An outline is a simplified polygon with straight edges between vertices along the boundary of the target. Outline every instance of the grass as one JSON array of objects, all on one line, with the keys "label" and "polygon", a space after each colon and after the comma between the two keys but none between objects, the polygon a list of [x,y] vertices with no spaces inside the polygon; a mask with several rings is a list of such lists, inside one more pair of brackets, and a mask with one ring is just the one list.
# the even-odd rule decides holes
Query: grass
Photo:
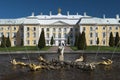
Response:
[{"label": "grass", "polygon": [[23,47],[19,46],[14,47],[4,48],[0,48],[0,51],[7,51],[5,52],[10,51],[46,51],[51,47],[49,46],[44,47],[46,48],[39,49],[38,47],[34,46],[21,46]]},{"label": "grass", "polygon": [[[84,50],[87,51],[99,51],[97,50],[102,51],[109,51],[114,52],[112,51],[119,52],[120,52],[120,47],[115,47],[103,46],[86,46],[88,47]],[[73,49],[75,51],[79,50],[75,47],[71,47],[71,49]]]}]

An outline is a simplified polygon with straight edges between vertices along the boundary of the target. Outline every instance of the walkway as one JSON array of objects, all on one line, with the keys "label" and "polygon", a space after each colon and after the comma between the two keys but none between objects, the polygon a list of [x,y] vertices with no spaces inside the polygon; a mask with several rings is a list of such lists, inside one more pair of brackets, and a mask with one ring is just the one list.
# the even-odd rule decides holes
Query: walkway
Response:
[{"label": "walkway", "polygon": [[[54,46],[52,47],[47,51],[57,51],[58,50],[58,46]],[[65,47],[65,52],[72,51],[73,51],[70,47],[66,46]]]}]

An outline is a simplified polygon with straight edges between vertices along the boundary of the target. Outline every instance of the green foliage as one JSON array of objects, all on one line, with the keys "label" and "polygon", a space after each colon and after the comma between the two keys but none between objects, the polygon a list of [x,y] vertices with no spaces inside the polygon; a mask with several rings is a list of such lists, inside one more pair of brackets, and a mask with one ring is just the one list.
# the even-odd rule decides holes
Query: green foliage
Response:
[{"label": "green foliage", "polygon": [[81,36],[82,36],[80,32],[79,33],[78,37],[77,46],[78,50],[80,50],[81,42]]},{"label": "green foliage", "polygon": [[80,36],[79,34],[78,45],[78,49],[81,50],[82,50],[86,49],[87,45],[86,42],[85,33],[84,30]]},{"label": "green foliage", "polygon": [[120,41],[118,40],[120,40],[118,31],[116,34],[115,41],[115,45],[116,47],[120,46]]},{"label": "green foliage", "polygon": [[46,45],[45,44],[45,40],[44,29],[42,29],[40,37],[38,43],[38,47],[41,49],[45,47]]},{"label": "green foliage", "polygon": [[24,46],[24,42],[22,38],[21,41],[21,46]]},{"label": "green foliage", "polygon": [[52,46],[54,42],[53,36],[52,35],[50,43],[51,45]]},{"label": "green foliage", "polygon": [[8,35],[6,42],[6,47],[11,47],[11,42],[9,37]]},{"label": "green foliage", "polygon": [[114,46],[114,38],[112,32],[110,33],[109,42],[109,46],[112,47]]},{"label": "green foliage", "polygon": [[99,38],[97,36],[97,41],[96,42],[98,46],[99,43]]},{"label": "green foliage", "polygon": [[76,33],[75,38],[74,46],[77,47],[78,41],[78,35]]},{"label": "green foliage", "polygon": [[6,40],[4,36],[5,35],[2,35],[1,46],[2,48],[6,47]]},{"label": "green foliage", "polygon": [[67,42],[68,46],[70,43],[70,37],[68,35]]}]

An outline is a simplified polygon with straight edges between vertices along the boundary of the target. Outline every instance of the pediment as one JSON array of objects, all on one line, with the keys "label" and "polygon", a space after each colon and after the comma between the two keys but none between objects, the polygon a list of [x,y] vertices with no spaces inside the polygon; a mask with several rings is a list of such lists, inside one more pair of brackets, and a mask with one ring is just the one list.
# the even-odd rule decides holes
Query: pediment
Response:
[{"label": "pediment", "polygon": [[68,23],[61,21],[57,21],[53,23],[51,24],[53,25],[70,25]]}]

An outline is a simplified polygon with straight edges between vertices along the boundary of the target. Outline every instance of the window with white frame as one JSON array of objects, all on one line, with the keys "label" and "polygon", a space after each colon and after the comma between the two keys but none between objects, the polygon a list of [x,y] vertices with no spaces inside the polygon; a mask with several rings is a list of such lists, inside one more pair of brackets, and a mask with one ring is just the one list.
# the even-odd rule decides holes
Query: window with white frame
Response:
[{"label": "window with white frame", "polygon": [[14,27],[14,30],[16,30],[16,27]]},{"label": "window with white frame", "polygon": [[105,38],[106,34],[107,33],[103,32],[103,38]]},{"label": "window with white frame", "polygon": [[27,42],[28,46],[30,43],[30,41],[28,39]]},{"label": "window with white frame", "polygon": [[53,28],[54,33],[56,30],[56,28]]},{"label": "window with white frame", "polygon": [[60,33],[61,32],[61,28],[59,28]]},{"label": "window with white frame", "polygon": [[36,40],[33,40],[33,44],[36,44]]},{"label": "window with white frame", "polygon": [[46,28],[47,33],[49,30],[49,28]]},{"label": "window with white frame", "polygon": [[68,31],[66,30],[68,29],[64,28],[64,32]]},{"label": "window with white frame", "polygon": [[90,44],[92,45],[93,44],[93,40],[90,40]]},{"label": "window with white frame", "polygon": [[105,30],[105,26],[103,26],[103,30]]},{"label": "window with white frame", "polygon": [[46,43],[49,44],[49,40],[46,40]]},{"label": "window with white frame", "polygon": [[118,30],[118,26],[116,26],[115,29]]},{"label": "window with white frame", "polygon": [[61,38],[61,33],[59,33],[58,36],[58,38]]},{"label": "window with white frame", "polygon": [[67,38],[67,34],[65,32],[64,34],[64,38]]},{"label": "window with white frame", "polygon": [[31,30],[29,29],[31,28],[27,27],[27,31]]},{"label": "window with white frame", "polygon": [[36,36],[36,32],[34,32],[33,35],[34,39]]},{"label": "window with white frame", "polygon": [[13,32],[12,35],[12,37],[16,37],[16,32]]},{"label": "window with white frame", "polygon": [[96,37],[98,37],[98,33],[96,31]]},{"label": "window with white frame", "polygon": [[49,38],[49,33],[47,33],[47,38]]},{"label": "window with white frame", "polygon": [[36,27],[33,27],[33,31],[36,31]]},{"label": "window with white frame", "polygon": [[112,27],[110,25],[109,30],[112,30]]},{"label": "window with white frame", "polygon": [[29,32],[27,32],[27,38],[31,37],[30,36]]},{"label": "window with white frame", "polygon": [[103,45],[105,45],[105,40],[103,40]]},{"label": "window with white frame", "polygon": [[90,27],[90,31],[93,31],[93,27]]},{"label": "window with white frame", "polygon": [[87,30],[85,29],[87,28],[83,27],[83,31]]},{"label": "window with white frame", "polygon": [[90,34],[90,38],[92,38],[93,37],[93,33],[91,32]]}]

